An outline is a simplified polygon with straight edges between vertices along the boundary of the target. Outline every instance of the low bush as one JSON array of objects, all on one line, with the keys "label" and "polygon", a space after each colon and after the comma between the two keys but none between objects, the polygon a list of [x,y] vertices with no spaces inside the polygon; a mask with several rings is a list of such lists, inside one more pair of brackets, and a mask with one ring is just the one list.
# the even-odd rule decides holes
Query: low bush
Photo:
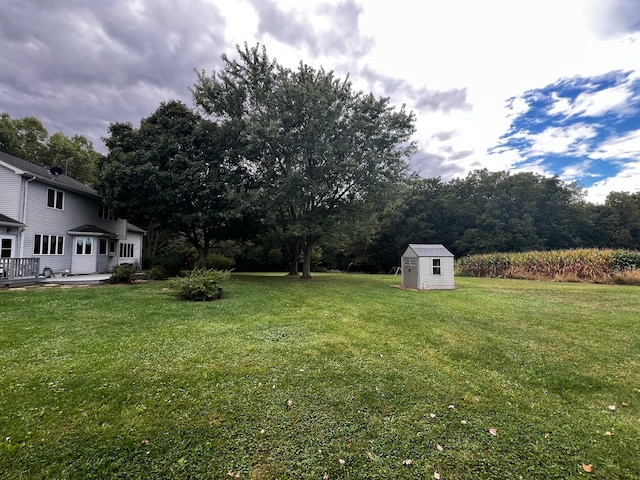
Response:
[{"label": "low bush", "polygon": [[235,260],[232,258],[217,254],[210,254],[207,258],[207,268],[213,270],[225,271],[230,270],[235,266]]},{"label": "low bush", "polygon": [[230,279],[230,272],[226,271],[209,269],[205,270],[194,269],[187,276],[174,279],[171,283],[171,288],[177,297],[184,300],[199,301],[207,301],[217,299],[221,297],[221,291],[220,282]]},{"label": "low bush", "polygon": [[131,265],[118,265],[114,267],[112,276],[110,278],[110,283],[132,283],[135,279],[136,269]]},{"label": "low bush", "polygon": [[151,268],[156,267],[162,268],[167,276],[178,276],[182,268],[184,268],[185,264],[183,257],[177,253],[171,253],[163,255],[154,257],[150,260]]},{"label": "low bush", "polygon": [[145,280],[163,280],[168,277],[166,271],[162,266],[156,265],[148,270],[145,274]]}]

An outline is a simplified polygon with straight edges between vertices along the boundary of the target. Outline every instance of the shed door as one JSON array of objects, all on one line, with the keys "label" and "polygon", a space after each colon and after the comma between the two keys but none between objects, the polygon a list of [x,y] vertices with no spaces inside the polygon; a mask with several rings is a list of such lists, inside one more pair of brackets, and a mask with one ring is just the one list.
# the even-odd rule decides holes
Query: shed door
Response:
[{"label": "shed door", "polygon": [[402,272],[403,276],[403,286],[410,288],[418,288],[418,263],[417,258],[404,258],[403,263],[403,268]]}]

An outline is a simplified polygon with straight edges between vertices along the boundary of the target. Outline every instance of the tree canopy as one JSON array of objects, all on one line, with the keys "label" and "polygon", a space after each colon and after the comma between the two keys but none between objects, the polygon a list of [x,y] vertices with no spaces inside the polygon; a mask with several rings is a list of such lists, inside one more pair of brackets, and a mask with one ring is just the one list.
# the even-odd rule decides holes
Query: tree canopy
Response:
[{"label": "tree canopy", "polygon": [[247,204],[244,185],[245,172],[242,165],[231,153],[234,140],[228,135],[224,125],[220,126],[203,118],[180,102],[170,101],[163,104],[150,116],[142,120],[138,129],[129,123],[114,123],[109,126],[109,135],[105,140],[109,153],[100,164],[98,186],[105,201],[117,215],[125,216],[144,225],[155,224],[162,228],[169,228],[184,236],[197,251],[200,267],[205,267],[208,254],[212,242],[237,236],[246,219],[243,212]]},{"label": "tree canopy", "polygon": [[289,259],[290,273],[298,275],[298,254],[303,253],[303,277],[310,277],[312,252],[319,240],[359,217],[367,209],[377,204],[403,180],[408,167],[406,160],[415,148],[410,138],[414,131],[414,117],[403,108],[396,110],[386,98],[377,99],[373,95],[355,91],[348,79],[340,79],[332,72],[314,68],[301,63],[296,70],[286,68],[269,59],[264,48],[246,46],[238,49],[239,60],[232,60],[223,55],[224,69],[209,75],[201,71],[193,90],[195,103],[215,119],[225,120],[236,127],[244,146],[243,154],[257,186],[265,220],[282,243]]},{"label": "tree canopy", "polygon": [[102,155],[95,151],[92,144],[86,137],[76,134],[70,138],[60,132],[54,134],[50,136],[47,130],[36,117],[26,117],[19,119],[12,119],[8,113],[0,113],[0,151],[22,158],[36,164],[48,167],[59,166],[65,174],[88,185],[94,185],[96,165]]}]

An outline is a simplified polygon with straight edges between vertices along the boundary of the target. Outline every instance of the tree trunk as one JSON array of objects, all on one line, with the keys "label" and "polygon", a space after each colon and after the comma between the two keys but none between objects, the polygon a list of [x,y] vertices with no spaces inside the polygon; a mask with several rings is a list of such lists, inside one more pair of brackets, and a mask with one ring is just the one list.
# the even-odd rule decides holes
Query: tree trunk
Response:
[{"label": "tree trunk", "polygon": [[299,265],[300,247],[300,243],[297,239],[293,239],[285,242],[285,250],[287,255],[288,261],[289,272],[288,273],[289,276],[298,276],[299,272]]},{"label": "tree trunk", "polygon": [[304,251],[303,266],[302,279],[311,279],[311,264],[312,258],[313,248],[316,242],[316,238],[308,238],[304,243]]},{"label": "tree trunk", "polygon": [[196,250],[198,254],[197,268],[200,269],[207,269],[208,252],[208,248],[205,248],[200,246],[196,246]]}]

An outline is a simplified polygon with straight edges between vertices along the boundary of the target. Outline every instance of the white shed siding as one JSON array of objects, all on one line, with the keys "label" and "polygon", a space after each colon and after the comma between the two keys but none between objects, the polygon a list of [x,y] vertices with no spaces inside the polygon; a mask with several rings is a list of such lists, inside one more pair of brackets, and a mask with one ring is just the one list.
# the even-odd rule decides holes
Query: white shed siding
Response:
[{"label": "white shed siding", "polygon": [[[454,288],[453,280],[454,274],[454,262],[453,257],[421,257],[419,260],[420,265],[419,270],[420,279],[418,288],[426,290],[435,289],[447,289]],[[433,260],[436,259],[440,261],[440,274],[433,274]]]},{"label": "white shed siding", "polygon": [[[422,290],[439,289],[455,289],[454,276],[454,257],[443,245],[434,245],[410,244],[402,255],[402,282],[403,286]],[[439,273],[434,273],[434,259],[439,265]]]}]

